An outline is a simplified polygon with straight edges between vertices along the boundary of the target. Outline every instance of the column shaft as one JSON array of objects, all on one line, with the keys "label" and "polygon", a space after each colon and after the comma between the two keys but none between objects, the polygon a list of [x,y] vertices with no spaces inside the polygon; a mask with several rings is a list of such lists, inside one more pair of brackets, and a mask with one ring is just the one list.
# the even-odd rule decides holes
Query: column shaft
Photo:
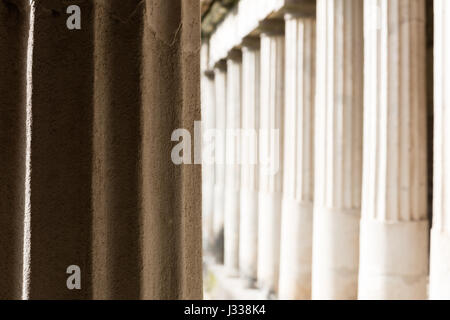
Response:
[{"label": "column shaft", "polygon": [[450,142],[448,138],[450,133],[450,62],[448,61],[450,54],[450,1],[438,0],[434,2],[435,27],[434,68],[434,84],[435,88],[434,95],[435,110],[434,133],[434,181],[433,226],[431,236],[430,299],[450,299],[450,189],[447,185],[450,180]]},{"label": "column shaft", "polygon": [[284,299],[311,299],[312,232],[314,181],[314,111],[315,77],[315,53],[316,39],[314,18],[297,17],[289,15],[286,19],[286,76],[285,85],[286,94],[285,113],[284,172],[281,241],[280,277],[279,298]]},{"label": "column shaft", "polygon": [[226,93],[227,83],[227,75],[226,64],[222,61],[215,67],[215,107],[216,129],[215,152],[215,170],[214,193],[214,214],[213,218],[214,250],[217,263],[224,263],[224,211],[225,199],[224,195],[225,191],[225,169],[226,119],[226,115],[227,97]]},{"label": "column shaft", "polygon": [[142,264],[140,248],[141,187],[139,180],[141,160],[139,151],[141,142],[140,109],[142,101],[142,92],[140,84],[140,70],[142,63],[140,58],[142,50],[141,32],[143,21],[143,7],[139,7],[132,21],[126,26],[118,24],[110,12],[125,16],[134,10],[137,2],[124,4],[119,1],[98,1],[96,9],[98,16],[95,28],[95,54],[102,59],[95,60],[94,105],[94,148],[93,200],[93,299],[139,299]]},{"label": "column shaft", "polygon": [[364,123],[364,163],[359,288],[359,299],[425,299],[428,269],[427,175],[426,123],[425,14],[425,0],[365,0],[365,100]]},{"label": "column shaft", "polygon": [[[214,72],[207,69],[206,65],[202,71],[201,80],[202,126],[202,154],[203,158],[202,165],[202,199],[203,239],[204,253],[208,254],[212,253],[213,243],[213,230],[214,190],[214,175],[215,171],[214,158],[214,150],[215,146],[214,135],[216,125],[215,112],[215,97]],[[206,49],[201,49],[206,51],[206,56],[210,51]],[[202,54],[203,59],[207,61],[207,58]],[[210,47],[204,44],[203,46]]]},{"label": "column shaft", "polygon": [[315,146],[315,178],[313,248],[312,299],[355,299],[357,295],[359,240],[359,226],[361,195],[362,154],[363,69],[363,36],[362,32],[363,4],[361,0],[339,0],[335,1],[319,0],[317,4],[317,69]]},{"label": "column shaft", "polygon": [[249,39],[244,43],[242,65],[243,70],[242,85],[242,118],[241,155],[242,162],[241,173],[240,233],[239,256],[239,263],[242,276],[247,281],[249,286],[253,286],[256,281],[257,273],[258,217],[258,202],[259,174],[257,162],[258,160],[258,139],[260,104],[260,40],[256,38],[254,39]]},{"label": "column shaft", "polygon": [[[144,78],[141,84],[143,92],[141,120],[142,136],[141,140],[142,152],[142,221],[143,227],[142,248],[143,274],[141,299],[202,299],[201,198],[201,165],[186,165],[176,166],[172,161],[168,143],[174,130],[181,128],[187,129],[194,138],[194,121],[200,120],[200,31],[199,2],[195,0],[151,0],[137,3],[145,8],[143,32],[143,65],[142,74]],[[191,153],[191,164],[197,152],[194,148]]]},{"label": "column shaft", "polygon": [[283,33],[262,33],[261,38],[261,93],[259,161],[260,165],[259,198],[258,251],[258,278],[259,286],[271,293],[277,293],[278,286],[280,243],[282,182],[283,127],[284,117],[284,49],[285,41]]},{"label": "column shaft", "polygon": [[224,263],[230,275],[237,275],[239,268],[239,233],[240,199],[240,137],[241,119],[242,89],[241,85],[242,81],[242,53],[236,49],[230,52],[227,62],[227,96],[226,119],[226,165],[225,188],[224,223]]}]

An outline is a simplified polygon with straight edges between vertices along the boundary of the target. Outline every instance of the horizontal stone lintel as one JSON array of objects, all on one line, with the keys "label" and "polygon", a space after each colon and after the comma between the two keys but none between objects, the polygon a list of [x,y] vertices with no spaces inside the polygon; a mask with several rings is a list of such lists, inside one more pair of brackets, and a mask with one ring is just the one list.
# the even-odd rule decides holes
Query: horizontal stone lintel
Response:
[{"label": "horizontal stone lintel", "polygon": [[276,20],[272,23],[278,24],[283,20],[285,16],[289,17],[296,16],[312,16],[315,14],[316,0],[240,0],[234,7],[230,9],[223,19],[208,36],[203,38],[203,42],[209,45],[208,67],[212,70],[218,61],[225,59],[230,51],[237,48],[241,48],[245,38],[250,37],[258,37],[261,33],[266,32],[267,26],[271,20]]}]

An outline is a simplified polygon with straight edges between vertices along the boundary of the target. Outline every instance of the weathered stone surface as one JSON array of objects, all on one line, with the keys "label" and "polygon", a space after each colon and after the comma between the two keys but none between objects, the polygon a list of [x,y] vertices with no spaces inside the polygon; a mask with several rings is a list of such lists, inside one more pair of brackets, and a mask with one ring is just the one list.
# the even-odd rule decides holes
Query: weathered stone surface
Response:
[{"label": "weathered stone surface", "polygon": [[[194,120],[200,120],[200,72],[199,59],[200,39],[199,2],[194,0],[161,1],[73,1],[81,7],[82,30],[69,30],[66,26],[66,3],[54,0],[36,1],[0,1],[0,44],[10,47],[0,55],[0,69],[4,69],[12,88],[6,92],[6,77],[0,80],[0,104],[2,111],[0,126],[0,142],[9,151],[6,157],[1,157],[0,180],[7,183],[9,188],[0,190],[0,235],[9,239],[0,243],[0,298],[6,287],[9,298],[38,299],[177,299],[202,297],[201,266],[201,166],[176,166],[171,159],[171,135],[174,129],[185,128],[193,132]],[[75,264],[81,268],[81,290],[68,290],[66,268]],[[4,169],[14,163],[14,169],[7,173]]]}]

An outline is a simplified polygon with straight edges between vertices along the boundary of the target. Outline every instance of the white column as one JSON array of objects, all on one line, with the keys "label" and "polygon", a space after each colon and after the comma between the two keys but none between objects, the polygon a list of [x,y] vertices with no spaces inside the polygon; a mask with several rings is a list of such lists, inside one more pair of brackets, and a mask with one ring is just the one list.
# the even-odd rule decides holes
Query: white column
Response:
[{"label": "white column", "polygon": [[434,183],[433,226],[431,236],[430,299],[450,299],[450,189],[447,185],[450,181],[450,66],[450,0],[434,0],[435,18],[434,61],[435,65],[434,76],[434,102],[435,106],[434,135]]},{"label": "white column", "polygon": [[225,266],[229,275],[237,276],[239,269],[239,229],[240,207],[240,143],[241,111],[242,97],[241,93],[242,71],[242,53],[238,50],[232,50],[229,54],[227,61],[227,97],[226,120],[226,165],[225,188],[224,225],[224,260]]},{"label": "white column", "polygon": [[425,52],[425,0],[365,0],[365,102],[364,125],[364,161],[359,290],[359,299],[426,299],[426,292],[428,269],[428,243],[429,229],[427,215],[426,85]]},{"label": "white column", "polygon": [[213,246],[213,223],[214,201],[214,145],[215,143],[213,134],[216,126],[215,109],[215,95],[214,72],[209,70],[207,64],[207,57],[209,54],[209,44],[202,44],[202,58],[201,93],[202,132],[202,149],[203,153],[202,172],[202,208],[203,230],[203,241],[204,253],[209,254]]},{"label": "white column", "polygon": [[227,84],[227,77],[226,64],[224,61],[220,61],[216,66],[214,71],[215,75],[215,108],[216,128],[215,151],[215,170],[214,193],[214,213],[213,217],[214,249],[217,263],[223,263],[224,257],[224,203],[225,199],[224,195],[225,191],[225,156],[226,116],[227,96],[226,92]]},{"label": "white column", "polygon": [[279,25],[268,27],[261,36],[261,65],[260,138],[259,162],[260,166],[259,220],[258,231],[258,280],[259,286],[270,294],[274,294],[278,289],[280,243],[282,183],[282,169],[284,102],[284,48],[285,42],[283,33],[284,29],[284,23],[281,28]]},{"label": "white column", "polygon": [[281,241],[280,276],[279,299],[311,299],[311,293],[312,237],[313,204],[314,184],[314,112],[315,78],[315,53],[316,41],[315,18],[300,17],[291,15],[285,16],[286,24],[285,36],[286,44],[286,67],[285,90],[286,94],[285,109],[284,162]]},{"label": "white column", "polygon": [[242,159],[241,176],[240,229],[239,260],[241,275],[247,282],[250,287],[254,286],[257,276],[257,254],[258,232],[258,204],[259,174],[257,162],[258,160],[258,140],[257,136],[259,128],[260,89],[260,42],[259,38],[244,39],[242,51],[242,66],[243,70],[242,87],[243,100],[242,103],[242,126],[241,155]]},{"label": "white column", "polygon": [[355,299],[357,295],[357,288],[359,253],[359,227],[361,194],[362,156],[363,70],[363,2],[359,0],[317,0],[317,70],[315,147],[315,177],[313,243],[312,299]]}]

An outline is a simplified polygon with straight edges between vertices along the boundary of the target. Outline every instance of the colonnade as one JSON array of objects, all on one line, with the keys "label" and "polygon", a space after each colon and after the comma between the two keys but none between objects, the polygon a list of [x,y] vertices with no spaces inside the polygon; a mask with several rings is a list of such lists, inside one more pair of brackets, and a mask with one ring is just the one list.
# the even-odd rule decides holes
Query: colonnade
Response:
[{"label": "colonnade", "polygon": [[[241,128],[257,129],[257,138],[241,144],[242,164],[234,170],[241,170],[240,192],[225,202],[225,207],[234,206],[232,211],[221,211],[223,193],[227,183],[217,178],[217,166],[213,217],[219,221],[225,215],[225,261],[234,271],[261,289],[282,299],[405,299],[450,298],[450,210],[446,204],[450,195],[445,184],[450,170],[449,144],[445,139],[450,123],[450,114],[447,110],[450,99],[450,64],[446,58],[450,53],[450,4],[446,0],[336,0],[297,1],[297,6],[287,6],[258,20],[258,26],[233,45],[227,58],[228,69],[223,68],[224,62],[216,52],[209,55],[209,68],[215,67],[215,94],[202,108],[215,108],[216,128],[232,128],[241,120]],[[427,72],[433,65],[427,57],[427,44],[433,37],[425,30],[434,23],[434,164],[429,162],[428,145],[432,141],[427,135],[427,115],[433,107],[427,100],[430,79]],[[269,173],[264,159],[273,151],[277,154],[278,170]],[[214,52],[219,37],[226,33],[222,30],[204,40],[203,45]],[[250,0],[241,0],[233,14],[237,22],[241,5],[248,9]],[[271,140],[264,129],[275,129],[278,133],[276,141]],[[242,65],[241,79],[237,79],[233,66],[236,62]],[[216,139],[216,150],[220,150],[229,144]],[[226,113],[241,114],[241,119],[219,116]],[[214,238],[221,238],[219,224],[215,224]],[[230,91],[239,92],[241,100],[232,102],[222,100],[238,98]],[[426,13],[434,4],[434,21]],[[429,179],[429,165],[434,167],[433,180]],[[242,62],[232,57],[242,50]],[[427,195],[433,190],[432,210]],[[247,159],[258,159],[257,164],[247,164]],[[224,74],[231,73],[226,80],[234,83],[225,85]],[[241,82],[241,92],[234,87]]]}]

